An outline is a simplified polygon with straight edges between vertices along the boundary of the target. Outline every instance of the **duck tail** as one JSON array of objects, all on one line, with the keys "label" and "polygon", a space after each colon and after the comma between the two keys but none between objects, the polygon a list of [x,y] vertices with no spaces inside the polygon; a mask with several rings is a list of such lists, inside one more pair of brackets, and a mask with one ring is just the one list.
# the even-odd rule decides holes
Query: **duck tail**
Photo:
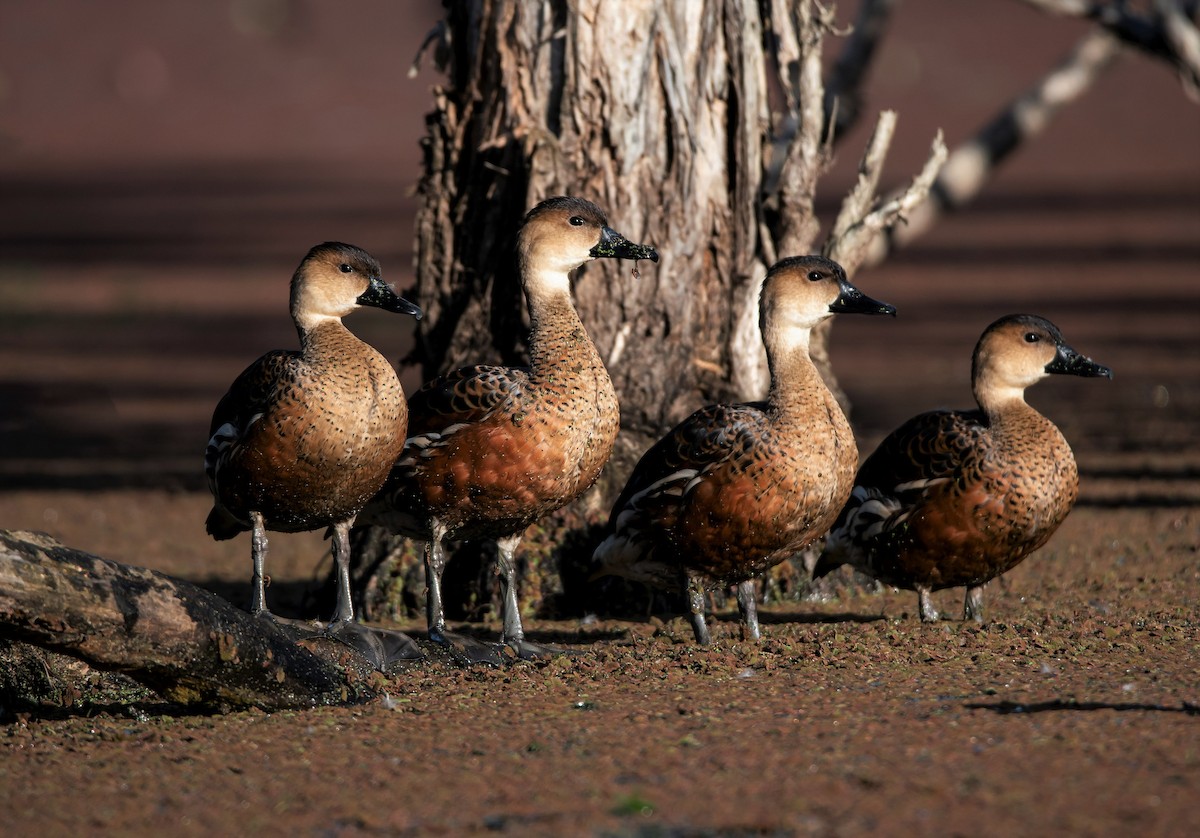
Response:
[{"label": "duck tail", "polygon": [[205,525],[207,533],[214,539],[218,541],[232,539],[241,533],[250,530],[249,526],[236,518],[222,506],[214,505],[207,518]]}]

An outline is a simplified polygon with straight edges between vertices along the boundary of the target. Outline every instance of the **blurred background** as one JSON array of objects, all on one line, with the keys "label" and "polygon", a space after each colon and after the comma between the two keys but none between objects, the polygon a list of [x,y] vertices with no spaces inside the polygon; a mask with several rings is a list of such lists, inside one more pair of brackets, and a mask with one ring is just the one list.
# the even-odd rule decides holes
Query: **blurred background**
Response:
[{"label": "blurred background", "polygon": [[[202,456],[212,408],[237,373],[266,350],[297,345],[287,309],[287,283],[309,246],[330,238],[359,244],[381,258],[386,279],[402,291],[412,283],[412,234],[424,117],[441,76],[428,62],[409,77],[420,44],[439,18],[440,4],[426,0],[357,0],[105,0],[5,0],[0,6],[0,490],[0,526],[33,526],[14,499],[22,491],[150,488],[203,493]],[[1132,497],[1168,497],[1200,472],[1193,438],[1200,409],[1200,112],[1166,66],[1131,51],[999,172],[978,201],[858,281],[865,291],[898,305],[896,324],[839,323],[832,351],[866,449],[885,431],[920,409],[969,405],[970,350],[985,325],[1005,312],[1025,310],[1051,317],[1077,349],[1116,369],[1116,381],[1049,382],[1030,395],[1064,430],[1094,475],[1092,502],[1106,502],[1099,478],[1118,477]],[[869,86],[868,110],[896,109],[901,120],[887,172],[893,185],[916,172],[938,127],[953,149],[1052,67],[1085,32],[1087,24],[1045,16],[1013,0],[909,0],[899,6]],[[351,328],[395,361],[408,349],[412,321],[366,310],[350,320]],[[823,213],[833,211],[848,186],[872,120],[864,118],[820,189]]]}]

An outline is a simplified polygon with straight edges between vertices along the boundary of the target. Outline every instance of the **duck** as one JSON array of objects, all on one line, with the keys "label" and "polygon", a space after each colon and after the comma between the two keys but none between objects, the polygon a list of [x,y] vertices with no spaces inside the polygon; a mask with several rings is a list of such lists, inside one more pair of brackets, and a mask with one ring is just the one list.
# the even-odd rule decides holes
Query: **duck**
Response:
[{"label": "duck", "polygon": [[771,379],[766,400],[736,404],[715,404],[699,409],[671,430],[641,457],[611,510],[607,536],[593,552],[594,580],[610,574],[685,593],[695,640],[701,645],[712,642],[705,615],[705,590],[735,584],[743,628],[749,639],[760,640],[754,579],[824,534],[848,498],[859,456],[849,421],[810,358],[811,329],[839,312],[895,316],[895,307],[870,298],[851,284],[839,263],[817,255],[784,258],[769,269],[760,292],[760,324]]},{"label": "duck", "polygon": [[204,465],[213,505],[206,521],[206,533],[219,542],[250,530],[253,567],[250,612],[257,616],[278,620],[268,609],[265,596],[268,531],[297,532],[327,528],[331,534],[338,586],[336,611],[328,628],[354,634],[349,569],[349,533],[359,511],[382,486],[400,452],[407,430],[407,404],[396,371],[379,352],[350,333],[342,319],[364,305],[421,318],[421,308],[400,296],[382,280],[379,262],[364,249],[338,241],[312,246],[295,271],[290,284],[290,312],[299,336],[300,350],[273,350],[253,362],[236,378],[213,412]]},{"label": "duck", "polygon": [[846,563],[887,585],[918,592],[920,620],[929,623],[939,619],[931,593],[945,588],[966,587],[963,619],[983,623],[983,587],[1044,545],[1067,517],[1078,496],[1078,469],[1070,446],[1055,424],[1025,401],[1025,389],[1053,374],[1112,378],[1112,370],[1077,352],[1066,343],[1059,328],[1041,316],[1014,313],[992,322],[983,332],[972,354],[972,388],[977,410],[937,410],[914,416],[886,437],[858,470],[851,496],[833,526],[812,574],[817,579]]},{"label": "duck", "polygon": [[[515,554],[526,527],[581,496],[596,480],[610,456],[620,424],[619,404],[609,375],[571,300],[571,273],[597,257],[659,261],[654,248],[631,242],[610,227],[605,213],[593,202],[574,196],[556,196],[540,202],[526,214],[517,236],[519,274],[529,314],[528,367],[474,365],[451,371],[424,384],[409,398],[409,433],[382,489],[364,510],[359,520],[425,543],[428,639],[474,662],[501,663],[506,646],[525,660],[562,651],[526,640],[518,604]],[[502,633],[498,644],[476,644],[447,632],[442,590],[446,540],[494,540],[502,589]]]}]

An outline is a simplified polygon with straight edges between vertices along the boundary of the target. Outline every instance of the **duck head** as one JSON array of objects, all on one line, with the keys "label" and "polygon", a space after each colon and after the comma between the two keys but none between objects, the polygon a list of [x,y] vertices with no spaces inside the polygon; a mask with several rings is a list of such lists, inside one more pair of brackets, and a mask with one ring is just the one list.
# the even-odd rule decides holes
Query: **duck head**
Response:
[{"label": "duck head", "polygon": [[382,280],[379,263],[366,251],[352,245],[336,242],[327,242],[313,247],[299,265],[293,277],[291,287],[291,308],[293,317],[302,328],[311,328],[324,321],[340,319],[361,306],[377,307],[391,312],[409,314],[419,319],[423,313],[419,307],[401,297]]},{"label": "duck head", "polygon": [[658,261],[658,253],[651,247],[631,242],[610,227],[603,211],[594,204],[581,198],[561,196],[548,199],[540,203],[527,214],[518,238],[518,251],[524,277],[541,276],[548,281],[551,276],[562,277],[553,284],[563,284],[570,272],[595,258],[610,258]]},{"label": "duck head", "polygon": [[1024,389],[1053,374],[1113,378],[1112,370],[1079,353],[1066,343],[1059,329],[1045,318],[1023,314],[1014,314],[1001,318],[990,325],[984,332],[975,348],[972,373],[976,397],[982,403],[999,398],[1023,398]]},{"label": "duck head", "polygon": [[760,301],[760,326],[768,344],[779,339],[807,344],[807,334],[820,322],[838,313],[853,313],[895,316],[895,307],[866,296],[849,281],[842,267],[832,260],[819,256],[800,256],[782,259],[770,269],[764,281]]}]

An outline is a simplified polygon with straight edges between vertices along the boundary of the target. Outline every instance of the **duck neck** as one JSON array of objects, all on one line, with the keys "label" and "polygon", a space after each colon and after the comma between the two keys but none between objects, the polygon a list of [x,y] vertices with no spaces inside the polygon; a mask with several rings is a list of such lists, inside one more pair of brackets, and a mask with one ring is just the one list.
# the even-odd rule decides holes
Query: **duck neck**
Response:
[{"label": "duck neck", "polygon": [[1033,431],[1054,427],[1052,423],[1026,402],[1024,388],[1011,386],[1003,386],[989,380],[986,375],[975,381],[974,394],[977,402],[987,417],[993,436],[1003,437],[1010,435],[1028,434]]},{"label": "duck neck", "polygon": [[768,397],[768,409],[780,418],[808,416],[816,405],[831,405],[841,412],[828,388],[823,381],[810,356],[810,333],[808,329],[793,328],[782,334],[768,334],[766,338],[769,370],[771,382]]},{"label": "duck neck", "polygon": [[359,343],[358,339],[348,330],[339,318],[323,318],[306,321],[303,325],[298,321],[297,326],[302,352],[306,357],[313,357],[334,352],[344,351],[344,347],[349,343]]},{"label": "duck neck", "polygon": [[571,299],[569,283],[565,275],[539,278],[544,281],[527,282],[525,289],[531,324],[529,343],[530,366],[534,379],[541,379],[548,375],[561,375],[565,372],[582,371],[583,366],[602,365],[596,349],[587,333]]}]

